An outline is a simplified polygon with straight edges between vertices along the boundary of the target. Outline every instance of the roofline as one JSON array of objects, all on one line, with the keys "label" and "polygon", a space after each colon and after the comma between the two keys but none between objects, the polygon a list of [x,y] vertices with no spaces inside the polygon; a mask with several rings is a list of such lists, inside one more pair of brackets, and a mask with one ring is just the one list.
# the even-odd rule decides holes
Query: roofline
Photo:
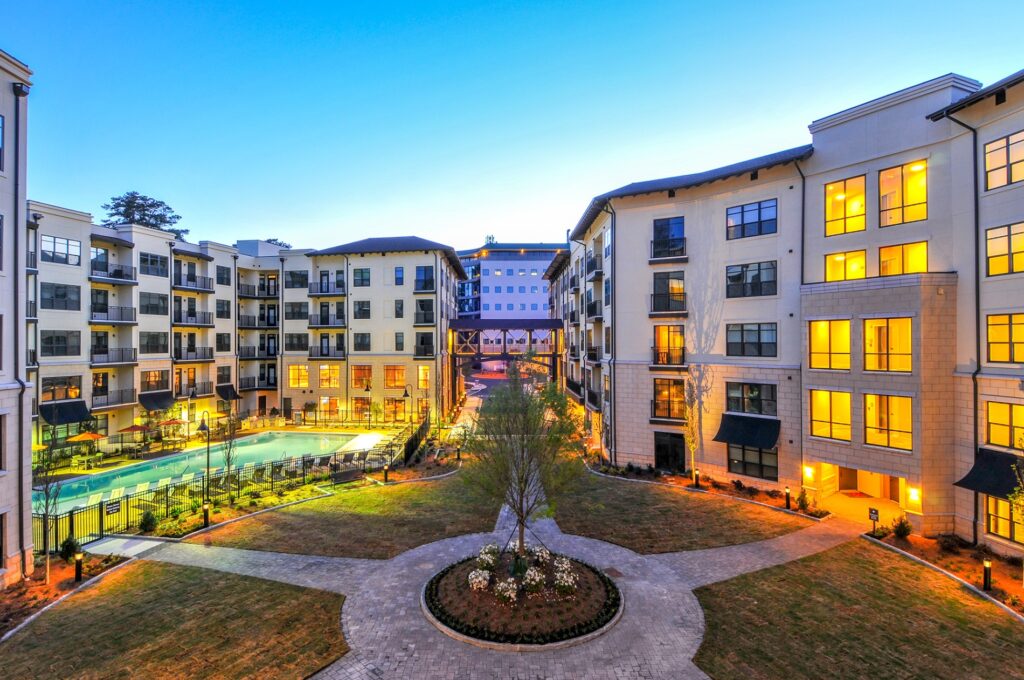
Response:
[{"label": "roofline", "polygon": [[24,80],[26,85],[31,85],[31,79],[33,72],[29,66],[0,48],[0,68],[9,73],[16,78]]},{"label": "roofline", "polygon": [[455,271],[460,280],[468,280],[468,275],[463,267],[458,255],[454,249],[447,246],[439,248],[430,248],[396,249],[392,248],[374,249],[365,253],[348,253],[344,252],[330,253],[324,253],[320,250],[312,251],[303,254],[307,257],[333,257],[337,256],[350,257],[356,255],[397,253],[410,252],[408,253],[425,252],[440,252],[448,261],[450,265]]},{"label": "roofline", "polygon": [[568,251],[562,252],[556,254],[542,276],[543,279],[551,281],[568,265],[570,254]]},{"label": "roofline", "polygon": [[959,111],[969,107],[1014,86],[1024,82],[1024,70],[1020,70],[990,85],[980,89],[950,105],[930,114],[926,118],[932,121],[937,121]]},{"label": "roofline", "polygon": [[517,252],[521,251],[534,252],[558,252],[568,248],[568,243],[555,243],[517,244],[509,244],[495,243],[493,244],[485,244],[477,248],[460,250],[456,251],[461,257],[471,257],[482,251]]}]

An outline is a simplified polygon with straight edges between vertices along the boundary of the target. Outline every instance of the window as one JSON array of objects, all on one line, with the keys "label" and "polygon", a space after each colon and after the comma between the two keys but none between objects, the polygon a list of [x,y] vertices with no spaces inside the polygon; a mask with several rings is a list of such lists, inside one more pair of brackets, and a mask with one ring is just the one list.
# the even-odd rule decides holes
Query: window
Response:
[{"label": "window", "polygon": [[[653,364],[657,365],[680,366],[685,363],[685,334],[683,325],[655,325],[654,330]],[[606,338],[605,346],[610,347],[610,342]],[[610,330],[606,328],[606,332]]]},{"label": "window", "polygon": [[686,468],[686,452],[684,435],[680,433],[654,432],[654,447],[655,457],[654,466],[659,469],[682,470]]},{"label": "window", "polygon": [[685,221],[683,216],[655,219],[653,223],[653,239],[651,249],[651,258],[664,258],[681,256],[685,255]]},{"label": "window", "polygon": [[231,268],[226,266],[216,265],[216,283],[219,285],[231,285]]},{"label": "window", "polygon": [[525,294],[526,292],[526,287],[524,286],[519,286],[519,291],[517,291],[521,294]]},{"label": "window", "polygon": [[778,453],[776,448],[770,449],[762,449],[734,444],[728,444],[728,466],[731,473],[775,481],[778,479]]},{"label": "window", "polygon": [[846,370],[850,369],[850,320],[817,320],[809,322],[810,368],[815,369]]},{"label": "window", "polygon": [[743,324],[727,324],[727,356],[748,356],[773,357],[777,355],[777,323],[745,323]]},{"label": "window", "polygon": [[66,356],[78,356],[81,352],[81,331],[41,330],[40,335],[40,354],[45,357]]},{"label": "window", "polygon": [[395,332],[395,351],[404,351],[404,332]]},{"label": "window", "polygon": [[777,386],[772,384],[726,382],[727,398],[726,410],[734,412],[773,416],[777,416]]},{"label": "window", "polygon": [[78,266],[81,261],[81,245],[80,241],[58,237],[43,235],[41,239],[41,258],[43,262],[49,262],[57,264],[64,264]]},{"label": "window", "polygon": [[164,332],[150,332],[140,331],[139,336],[140,348],[139,350],[140,354],[155,354],[160,353],[164,354],[168,353],[168,333]]},{"label": "window", "polygon": [[372,384],[372,366],[364,365],[355,365],[351,367],[352,375],[352,380],[351,387],[354,389],[363,389]]},{"label": "window", "polygon": [[308,270],[286,270],[284,274],[284,287],[293,289],[298,288],[308,288],[309,274]]},{"label": "window", "polygon": [[987,405],[987,421],[988,443],[1009,448],[1024,450],[1024,404],[1014,404],[989,401]]},{"label": "window", "polygon": [[511,268],[506,268],[505,272],[507,276],[513,276],[514,274],[514,270]]},{"label": "window", "polygon": [[859,176],[826,184],[825,191],[825,236],[832,236],[865,230],[865,176]]},{"label": "window", "polygon": [[142,252],[140,254],[140,265],[139,270],[141,274],[165,277],[168,277],[168,256]]},{"label": "window", "polygon": [[384,389],[401,389],[405,387],[405,366],[384,365],[385,377]]},{"label": "window", "polygon": [[851,394],[847,392],[820,390],[810,390],[811,421],[811,436],[847,441],[851,441]]},{"label": "window", "polygon": [[404,318],[404,300],[396,299],[394,302],[394,315],[396,319]]},{"label": "window", "polygon": [[309,315],[309,302],[284,302],[284,318],[287,320],[307,320]]},{"label": "window", "polygon": [[309,338],[307,333],[286,333],[284,337],[285,339],[285,351],[308,351]]},{"label": "window", "polygon": [[217,352],[231,352],[231,333],[216,333],[215,339]]},{"label": "window", "polygon": [[41,379],[40,395],[43,402],[60,400],[77,399],[81,397],[81,384],[82,380],[81,376],[61,376],[59,377],[45,377]]},{"label": "window", "polygon": [[294,364],[288,366],[288,386],[291,388],[309,388],[309,382],[308,365],[304,364]]},{"label": "window", "polygon": [[394,283],[396,286],[400,286],[404,285],[404,267],[400,266],[396,266],[394,270]]},{"label": "window", "polygon": [[879,248],[879,276],[887,276],[927,272],[927,241],[883,247]]},{"label": "window", "polygon": [[168,315],[168,308],[169,302],[168,295],[156,293],[139,292],[139,314],[152,315],[160,315],[164,316]]},{"label": "window", "polygon": [[370,319],[370,301],[354,301],[353,306],[353,318],[358,319]]},{"label": "window", "polygon": [[384,397],[384,418],[386,422],[401,422],[405,421],[405,408],[406,402],[404,398],[396,397]]},{"label": "window", "polygon": [[148,370],[140,372],[140,380],[141,392],[169,389],[169,371],[165,370]]},{"label": "window", "polygon": [[216,318],[225,319],[231,319],[231,304],[230,300],[218,300],[216,302]]},{"label": "window", "polygon": [[921,160],[882,170],[879,174],[879,190],[880,228],[927,219],[927,160]]},{"label": "window", "polygon": [[49,283],[40,283],[40,305],[41,309],[80,311],[80,286]]},{"label": "window", "polygon": [[777,199],[767,200],[728,208],[726,217],[727,221],[727,240],[731,240],[767,234],[773,234],[777,232]]},{"label": "window", "polygon": [[992,276],[1024,272],[1024,222],[1006,226],[993,228],[986,230],[987,275]]},{"label": "window", "polygon": [[881,318],[879,319],[865,319],[864,324],[864,371],[910,372],[912,368],[912,318]]},{"label": "window", "polygon": [[1014,512],[1012,505],[1006,500],[992,496],[986,496],[986,529],[988,533],[1002,537],[1015,542],[1024,544],[1024,516]]},{"label": "window", "polygon": [[681,312],[686,311],[684,277],[684,271],[674,271],[672,272],[656,272],[653,276],[653,284],[654,292],[652,296],[651,312]]},{"label": "window", "polygon": [[655,378],[654,383],[654,398],[652,406],[652,417],[683,420],[685,416],[685,381],[680,379],[665,379]]},{"label": "window", "polygon": [[[353,287],[366,287],[370,286],[370,268],[355,268],[353,271]],[[396,267],[396,281],[398,275]]]},{"label": "window", "polygon": [[353,333],[353,351],[362,351],[369,352],[371,349],[371,340],[370,333]]},{"label": "window", "polygon": [[1024,130],[985,144],[984,150],[985,156],[986,191],[1024,180]]},{"label": "window", "polygon": [[434,269],[432,265],[429,266],[417,266],[415,272],[415,291],[433,291],[435,287]]},{"label": "window", "polygon": [[428,390],[430,387],[430,366],[426,365],[419,365],[417,368],[417,384],[419,389],[424,390]]},{"label": "window", "polygon": [[987,324],[988,361],[992,363],[1024,363],[1024,313],[1009,314],[987,315]]},{"label": "window", "polygon": [[217,384],[225,384],[231,382],[232,367],[229,365],[222,365],[216,367],[216,376]]},{"label": "window", "polygon": [[825,281],[840,281],[866,278],[866,250],[861,250],[825,255]]},{"label": "window", "polygon": [[912,399],[908,397],[886,395],[866,394],[864,398],[865,416],[865,442],[868,444],[906,450],[912,449]]},{"label": "window", "polygon": [[727,277],[726,298],[733,298],[776,295],[777,291],[777,266],[776,261],[767,261],[765,262],[727,266]]},{"label": "window", "polygon": [[321,364],[319,367],[319,388],[340,388],[341,378],[341,367],[336,364]]}]

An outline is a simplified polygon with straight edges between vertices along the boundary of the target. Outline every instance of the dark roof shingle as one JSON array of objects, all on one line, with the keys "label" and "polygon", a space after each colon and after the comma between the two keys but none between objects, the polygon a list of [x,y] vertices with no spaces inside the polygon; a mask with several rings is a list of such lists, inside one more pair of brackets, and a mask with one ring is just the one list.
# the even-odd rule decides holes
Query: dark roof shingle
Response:
[{"label": "dark roof shingle", "polygon": [[450,246],[416,236],[397,236],[395,237],[373,237],[306,253],[308,257],[336,255],[352,255],[376,253],[429,251],[441,251],[457,274],[460,279],[465,280],[466,274],[457,254],[454,249]]},{"label": "dark roof shingle", "polygon": [[927,118],[933,121],[937,121],[983,100],[1013,86],[1024,82],[1024,70],[1020,70],[990,85],[980,89],[941,109],[928,115]]}]

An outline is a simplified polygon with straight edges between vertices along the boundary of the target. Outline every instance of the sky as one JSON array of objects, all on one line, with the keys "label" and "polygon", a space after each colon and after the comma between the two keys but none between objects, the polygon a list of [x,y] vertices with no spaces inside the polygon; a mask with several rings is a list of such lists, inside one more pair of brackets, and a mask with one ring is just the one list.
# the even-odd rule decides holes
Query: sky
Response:
[{"label": "sky", "polygon": [[487,234],[505,241],[563,241],[593,196],[631,182],[704,170],[809,142],[808,122],[951,71],[988,83],[1024,67],[1024,47],[997,27],[1021,25],[1024,3],[863,2],[859,3],[709,2],[387,2],[90,2],[10,2],[0,10],[0,47],[35,70],[29,104],[29,197],[93,214],[99,223],[108,198],[132,189],[165,201],[180,215],[191,241],[278,237],[298,247],[320,248],[369,236],[414,234],[461,248],[479,246]]}]

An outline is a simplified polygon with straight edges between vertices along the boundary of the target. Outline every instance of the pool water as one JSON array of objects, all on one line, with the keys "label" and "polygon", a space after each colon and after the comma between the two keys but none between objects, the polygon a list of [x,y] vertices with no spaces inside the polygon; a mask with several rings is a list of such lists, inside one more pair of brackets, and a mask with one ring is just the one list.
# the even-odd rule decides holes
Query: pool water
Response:
[{"label": "pool water", "polygon": [[[154,488],[158,481],[169,477],[175,482],[185,473],[205,473],[206,447],[201,447],[186,452],[83,477],[66,483],[61,488],[59,503],[60,512],[85,504],[90,495],[103,492],[105,498],[114,488],[123,487],[125,494],[133,493],[139,483],[149,482]],[[343,449],[357,437],[352,434],[326,434],[281,432],[267,432],[236,439],[232,467],[240,467],[250,462],[257,464],[292,457],[327,454]],[[221,443],[210,446],[210,469],[224,466]]]}]

